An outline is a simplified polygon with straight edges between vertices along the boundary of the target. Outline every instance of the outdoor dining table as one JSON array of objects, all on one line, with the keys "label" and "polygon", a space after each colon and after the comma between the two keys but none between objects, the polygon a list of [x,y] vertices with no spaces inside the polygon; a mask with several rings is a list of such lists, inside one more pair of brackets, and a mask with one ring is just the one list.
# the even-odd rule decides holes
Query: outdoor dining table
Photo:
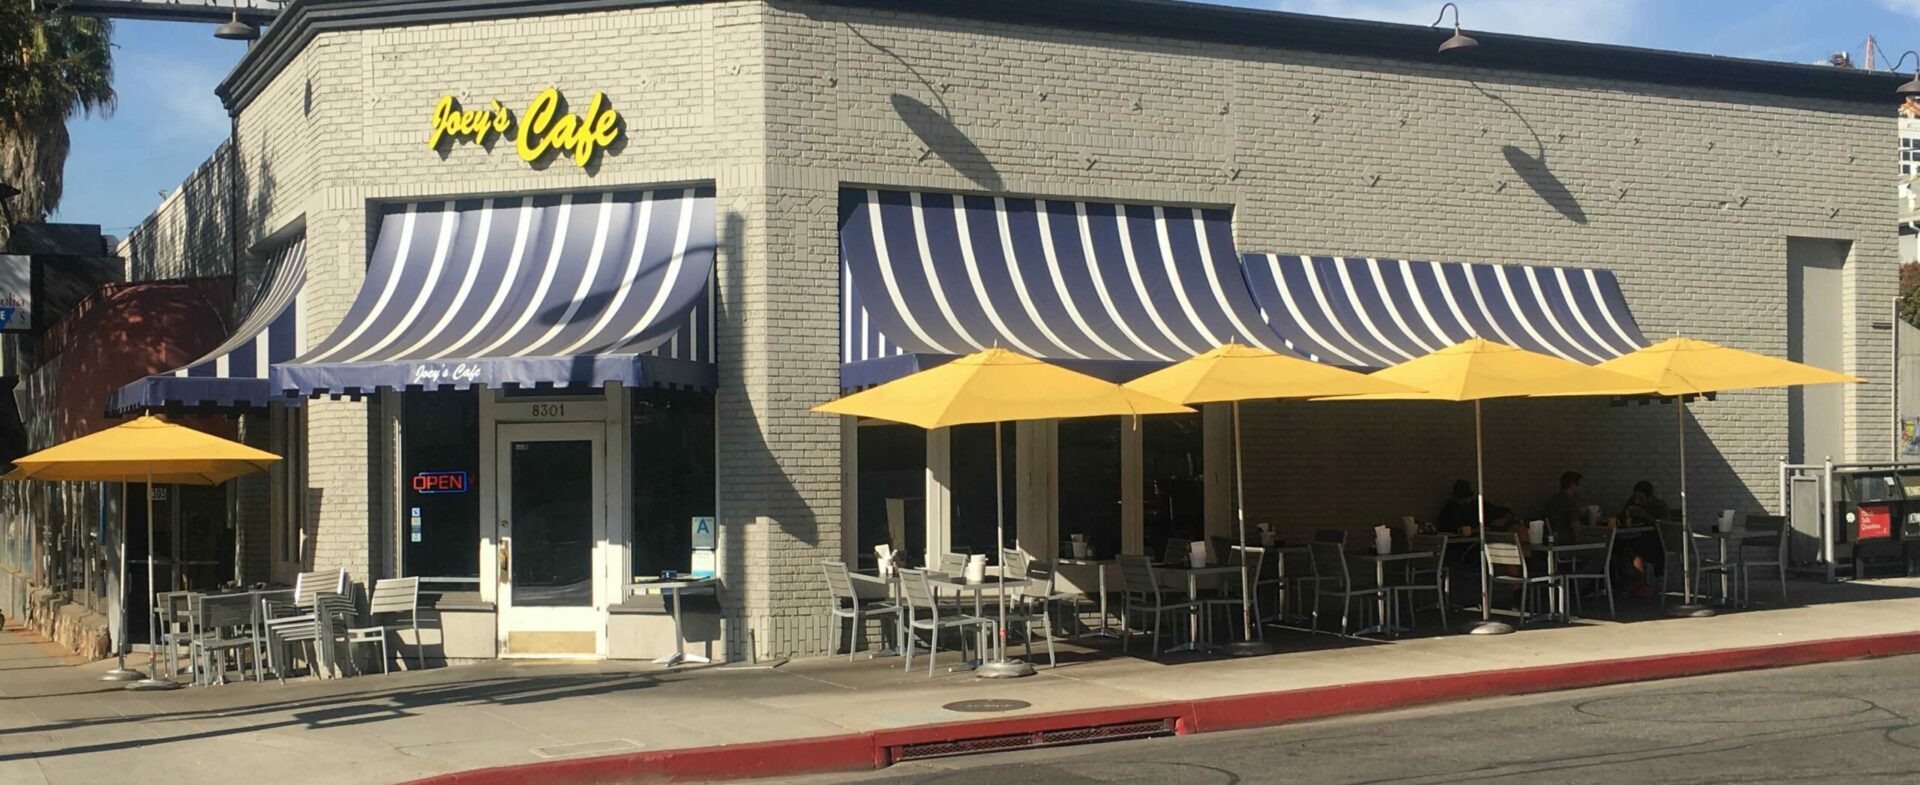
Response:
[{"label": "outdoor dining table", "polygon": [[[1722,531],[1716,528],[1695,529],[1692,534],[1697,538],[1717,541],[1720,562],[1724,565],[1728,564],[1745,540],[1778,536],[1779,532],[1750,530],[1737,527],[1727,531]],[[1721,569],[1719,602],[1723,605],[1731,604],[1731,588],[1732,573],[1729,564],[1729,569]]]},{"label": "outdoor dining table", "polygon": [[[1529,545],[1532,550],[1546,555],[1547,575],[1551,578],[1558,575],[1559,555],[1564,554],[1575,554],[1594,551],[1603,551],[1609,547],[1608,543],[1596,542],[1557,544],[1549,543]],[[1555,588],[1550,594],[1551,601],[1549,611],[1549,617],[1568,623],[1572,621],[1571,610],[1571,593],[1564,581],[1553,581]]]},{"label": "outdoor dining table", "polygon": [[[1310,547],[1304,544],[1298,545],[1277,544],[1263,547],[1276,566],[1276,575],[1278,580],[1277,607],[1272,615],[1262,621],[1285,626],[1290,622],[1297,623],[1308,623],[1310,619],[1300,616],[1289,616],[1288,611],[1288,600],[1286,556],[1308,556],[1311,552]],[[1257,585],[1259,576],[1255,576]]]},{"label": "outdoor dining table", "polygon": [[[250,609],[251,653],[256,663],[254,681],[264,681],[263,669],[257,666],[262,660],[265,650],[263,598],[274,596],[291,596],[292,589],[250,589],[209,592],[196,594],[196,601],[208,598],[229,598],[239,596],[246,597]],[[195,667],[194,686],[211,686],[213,682],[210,674],[204,682]],[[199,630],[190,630],[190,635],[198,635]]]},{"label": "outdoor dining table", "polygon": [[[930,571],[926,573],[929,585],[937,590],[944,590],[959,594],[973,594],[975,615],[997,623],[997,617],[984,614],[983,596],[990,590],[1003,590],[1023,587],[1031,584],[1031,580],[1024,578],[1006,578],[998,576],[989,576],[979,581],[969,581],[963,576]],[[997,631],[992,635],[986,635],[987,625],[982,625],[983,641],[980,654],[985,655],[986,640],[991,640],[996,661],[1003,656],[1002,647],[1004,643],[1003,631]],[[984,657],[966,662],[949,670],[974,669],[980,665]]]},{"label": "outdoor dining table", "polygon": [[1202,610],[1199,601],[1198,586],[1199,578],[1203,576],[1238,574],[1243,568],[1239,565],[1220,565],[1197,567],[1168,564],[1155,568],[1160,572],[1185,576],[1188,599],[1194,601],[1190,616],[1190,637],[1188,642],[1171,647],[1167,652],[1181,652],[1186,651],[1207,653],[1217,651],[1222,648],[1201,639],[1200,631]]},{"label": "outdoor dining table", "polygon": [[710,658],[696,654],[690,654],[685,651],[682,616],[683,595],[688,591],[712,588],[718,586],[718,579],[709,577],[697,578],[690,577],[670,580],[649,581],[633,585],[635,590],[657,590],[664,594],[671,594],[675,649],[673,653],[654,659],[653,664],[672,666],[687,662],[699,664],[711,663]]},{"label": "outdoor dining table", "polygon": [[1423,550],[1401,550],[1383,554],[1371,550],[1352,554],[1352,558],[1364,562],[1371,562],[1375,565],[1376,585],[1382,589],[1378,599],[1378,615],[1376,624],[1352,633],[1356,636],[1372,634],[1382,634],[1392,637],[1411,629],[1401,627],[1389,618],[1389,593],[1386,589],[1386,565],[1390,562],[1405,562],[1436,557],[1435,552]]},{"label": "outdoor dining table", "polygon": [[1081,635],[1078,637],[1095,637],[1120,638],[1118,634],[1111,631],[1109,623],[1108,588],[1106,570],[1108,565],[1117,564],[1117,559],[1100,559],[1062,558],[1057,561],[1057,566],[1070,567],[1091,568],[1096,572],[1100,621],[1099,629]]}]

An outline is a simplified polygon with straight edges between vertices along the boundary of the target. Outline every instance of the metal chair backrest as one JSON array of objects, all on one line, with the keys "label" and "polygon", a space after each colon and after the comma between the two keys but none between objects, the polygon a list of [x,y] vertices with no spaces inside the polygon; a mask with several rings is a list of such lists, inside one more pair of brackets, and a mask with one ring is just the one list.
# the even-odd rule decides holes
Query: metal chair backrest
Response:
[{"label": "metal chair backrest", "polygon": [[1289,579],[1317,579],[1318,575],[1310,549],[1304,551],[1295,549],[1288,549],[1281,552],[1280,558],[1276,561]]},{"label": "metal chair backrest", "polygon": [[933,591],[928,581],[927,571],[919,569],[901,569],[899,573],[901,595],[907,605],[918,611],[924,611],[937,616],[937,607]]},{"label": "metal chair backrest", "polygon": [[381,579],[376,582],[369,603],[369,616],[391,613],[407,614],[417,612],[419,577],[414,577]]},{"label": "metal chair backrest", "polygon": [[858,604],[846,563],[835,560],[828,560],[823,563],[823,570],[830,595],[837,607],[843,603]]},{"label": "metal chair backrest", "polygon": [[1343,529],[1333,529],[1323,528],[1315,530],[1313,542],[1318,543],[1333,543],[1344,547],[1348,533]]},{"label": "metal chair backrest", "polygon": [[1409,550],[1431,552],[1444,559],[1445,553],[1449,540],[1448,535],[1414,535],[1408,538]]},{"label": "metal chair backrest", "polygon": [[1484,550],[1484,559],[1489,567],[1497,566],[1518,567],[1521,571],[1523,578],[1527,577],[1527,564],[1519,546],[1514,543],[1489,541]]},{"label": "metal chair backrest", "polygon": [[251,595],[243,594],[226,595],[202,595],[194,598],[194,615],[196,626],[203,630],[214,630],[252,625],[253,616]]},{"label": "metal chair backrest", "polygon": [[1028,575],[1028,566],[1032,559],[1024,550],[1010,548],[1001,550],[1000,559],[1001,575],[1009,577],[1021,577]]},{"label": "metal chair backrest", "polygon": [[1680,553],[1687,533],[1682,523],[1674,521],[1665,521],[1656,523],[1656,532],[1666,552],[1676,554]]},{"label": "metal chair backrest", "polygon": [[1343,591],[1352,586],[1343,545],[1339,543],[1317,541],[1309,545],[1316,574],[1323,579],[1330,578],[1334,580],[1337,588]]},{"label": "metal chair backrest", "polygon": [[156,592],[154,605],[161,624],[184,623],[189,620],[193,607],[194,592],[186,591]]},{"label": "metal chair backrest", "polygon": [[310,608],[314,606],[316,594],[324,593],[346,594],[347,572],[343,569],[308,572],[299,574],[296,580],[293,596],[294,603],[300,608]]},{"label": "metal chair backrest", "polygon": [[938,571],[957,576],[964,574],[969,557],[965,554],[953,553],[942,553],[937,560]]},{"label": "metal chair backrest", "polygon": [[1602,551],[1603,554],[1610,552],[1617,535],[1617,529],[1609,526],[1590,526],[1578,525],[1573,527],[1574,542],[1578,544],[1591,543],[1603,543],[1608,546],[1606,550]]},{"label": "metal chair backrest", "polygon": [[1045,598],[1054,594],[1056,575],[1053,564],[1047,560],[1028,559],[1023,557],[1024,567],[1018,575],[1023,575],[1030,581],[1027,585],[1016,588],[1020,595],[1034,598]]},{"label": "metal chair backrest", "polygon": [[1163,564],[1186,564],[1190,561],[1191,545],[1192,541],[1179,538],[1169,538],[1164,545]]},{"label": "metal chair backrest", "polygon": [[1143,556],[1121,555],[1118,559],[1121,573],[1123,590],[1129,598],[1157,604],[1160,595],[1159,586],[1150,560]]},{"label": "metal chair backrest", "polygon": [[1238,564],[1231,560],[1234,556],[1238,541],[1232,537],[1220,536],[1211,536],[1208,541],[1213,552],[1209,555],[1218,562],[1228,564]]}]

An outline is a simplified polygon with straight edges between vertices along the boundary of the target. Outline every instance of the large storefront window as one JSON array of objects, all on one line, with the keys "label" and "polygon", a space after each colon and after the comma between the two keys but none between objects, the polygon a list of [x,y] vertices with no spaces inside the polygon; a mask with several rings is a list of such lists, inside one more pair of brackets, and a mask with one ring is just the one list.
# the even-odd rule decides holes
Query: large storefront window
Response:
[{"label": "large storefront window", "polygon": [[630,544],[634,576],[657,575],[666,570],[685,571],[690,567],[692,518],[715,515],[715,428],[713,396],[709,393],[649,389],[632,391],[631,462],[633,512]]},{"label": "large storefront window", "polygon": [[[1121,552],[1122,488],[1121,453],[1123,418],[1062,420],[1057,427],[1058,455],[1057,459],[1059,534],[1061,543],[1056,546],[1061,555],[1071,555],[1067,545],[1078,534],[1086,540],[1097,557],[1109,558]],[[1040,548],[1029,546],[1029,550],[1040,553]]]},{"label": "large storefront window", "polygon": [[885,543],[917,562],[925,552],[925,506],[926,430],[913,426],[869,421],[860,425],[856,430],[858,465],[858,527],[855,560],[863,568],[875,567],[874,547]]},{"label": "large storefront window", "polygon": [[[979,424],[951,428],[951,552],[966,554],[988,554],[990,563],[995,563],[999,557],[994,542],[997,513],[994,500],[994,461],[995,424]],[[1013,545],[1017,536],[1017,473],[1016,426],[1002,425],[1002,467],[1005,540],[1001,547]]]},{"label": "large storefront window", "polygon": [[1172,537],[1196,541],[1202,539],[1205,529],[1204,437],[1201,415],[1192,414],[1141,418],[1144,478],[1144,525],[1147,554],[1157,557],[1163,554],[1166,541]]},{"label": "large storefront window", "polygon": [[405,485],[403,574],[432,578],[478,579],[479,575],[479,425],[479,390],[407,392],[402,397],[401,432],[403,481]]}]

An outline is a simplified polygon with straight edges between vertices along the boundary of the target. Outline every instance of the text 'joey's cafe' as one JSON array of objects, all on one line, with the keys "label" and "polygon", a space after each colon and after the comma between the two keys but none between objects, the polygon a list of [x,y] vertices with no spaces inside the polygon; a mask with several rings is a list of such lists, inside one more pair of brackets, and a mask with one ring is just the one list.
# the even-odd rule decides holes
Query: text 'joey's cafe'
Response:
[{"label": "text 'joey's cafe'", "polygon": [[[239,504],[236,523],[272,543],[260,581],[339,566],[356,582],[417,575],[428,585],[428,655],[456,661],[511,656],[656,657],[674,650],[674,604],[686,639],[717,658],[823,652],[829,644],[823,560],[870,566],[876,545],[926,557],[994,551],[994,507],[1005,503],[1011,544],[1048,559],[1075,539],[1108,556],[1229,532],[1231,450],[1226,413],[1021,423],[1005,431],[1005,499],[994,500],[992,428],[921,429],[810,413],[832,398],[995,345],[1120,381],[1235,340],[1348,368],[1378,369],[1476,335],[1592,365],[1677,333],[1832,367],[1870,380],[1843,390],[1743,394],[1697,405],[1689,470],[1696,507],[1767,510],[1781,458],[1873,457],[1890,445],[1886,312],[1895,288],[1887,159],[1896,147],[1887,80],[1858,72],[1486,35],[1475,52],[1443,57],[1432,29],[1238,9],[1118,0],[950,3],[885,0],[497,2],[452,0],[413,10],[370,0],[295,0],[219,89],[233,118],[240,314],[229,341],[201,360],[119,390],[117,410],[227,410],[288,459],[260,500]],[[1473,463],[1471,408],[1414,402],[1250,404],[1244,411],[1248,519],[1290,534],[1428,516]],[[1488,403],[1487,494],[1519,510],[1546,498],[1561,470],[1581,470],[1593,504],[1615,505],[1643,478],[1666,490],[1677,475],[1670,408],[1581,399]],[[719,585],[671,604],[660,586],[711,576]]]}]

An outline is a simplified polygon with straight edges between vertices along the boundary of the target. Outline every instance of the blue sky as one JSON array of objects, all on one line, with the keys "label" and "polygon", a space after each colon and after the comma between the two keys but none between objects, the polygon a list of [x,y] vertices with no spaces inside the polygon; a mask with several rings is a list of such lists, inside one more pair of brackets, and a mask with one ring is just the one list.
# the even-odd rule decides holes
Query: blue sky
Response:
[{"label": "blue sky", "polygon": [[[122,21],[117,28],[116,74],[119,108],[112,116],[76,119],[72,125],[73,149],[67,165],[65,200],[56,220],[101,224],[111,234],[122,235],[149,213],[169,191],[209,155],[228,132],[228,120],[212,90],[244,52],[243,44],[213,39],[211,25]],[[1463,5],[1465,28],[1774,60],[1810,62],[1842,50],[1853,52],[1858,63],[1868,34],[1878,37],[1881,48],[1895,54],[1920,46],[1920,0],[1466,0]],[[1429,0],[1218,0],[1229,5],[1419,24],[1431,23],[1440,3]]]}]

